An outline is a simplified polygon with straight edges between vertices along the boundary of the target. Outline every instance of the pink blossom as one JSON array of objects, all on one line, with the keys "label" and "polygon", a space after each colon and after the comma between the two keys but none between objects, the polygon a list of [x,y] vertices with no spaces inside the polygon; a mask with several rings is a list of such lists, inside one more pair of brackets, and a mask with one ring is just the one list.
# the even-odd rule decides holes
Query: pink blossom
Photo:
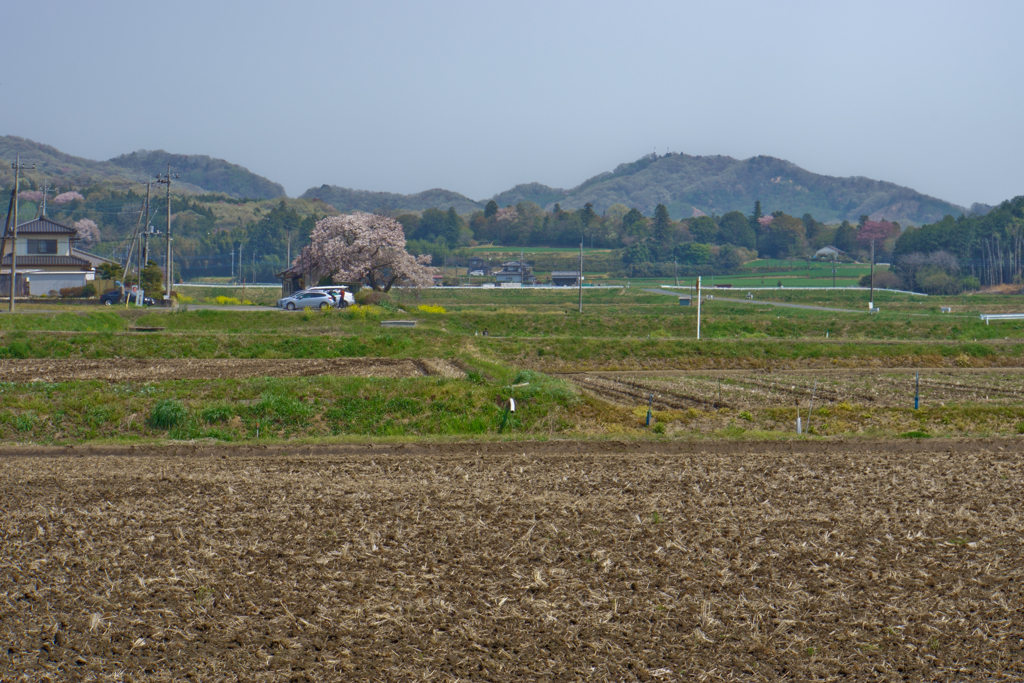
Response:
[{"label": "pink blossom", "polygon": [[89,248],[100,242],[100,234],[97,224],[89,218],[84,218],[74,223],[73,227],[76,229],[81,246],[85,248]]},{"label": "pink blossom", "polygon": [[356,281],[366,282],[375,290],[389,291],[393,285],[424,287],[433,286],[432,272],[426,267],[431,261],[431,255],[413,256],[406,251],[406,242],[402,225],[389,217],[360,212],[347,215],[327,217],[317,222],[311,236],[311,243],[292,264],[309,269],[312,281],[329,274],[335,282]]},{"label": "pink blossom", "polygon": [[69,203],[73,201],[84,201],[84,197],[76,191],[71,191],[58,194],[52,201],[57,204]]},{"label": "pink blossom", "polygon": [[764,228],[768,227],[772,222],[774,217],[770,215],[766,216],[761,216],[758,220],[759,225]]},{"label": "pink blossom", "polygon": [[26,191],[22,191],[18,193],[20,199],[27,201],[36,202],[40,202],[43,197],[43,192],[38,190],[30,190]]},{"label": "pink blossom", "polygon": [[495,217],[496,220],[500,222],[511,223],[518,219],[518,213],[516,208],[508,205],[507,207],[499,208]]}]

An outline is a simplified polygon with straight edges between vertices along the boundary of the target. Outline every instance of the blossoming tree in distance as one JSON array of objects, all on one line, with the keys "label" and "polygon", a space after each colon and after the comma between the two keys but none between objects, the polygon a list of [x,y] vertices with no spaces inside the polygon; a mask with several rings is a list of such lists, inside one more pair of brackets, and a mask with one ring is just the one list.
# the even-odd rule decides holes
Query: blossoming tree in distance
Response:
[{"label": "blossoming tree in distance", "polygon": [[295,261],[293,265],[301,265],[316,279],[323,276],[331,276],[335,282],[356,281],[366,282],[373,290],[388,292],[393,286],[427,287],[433,284],[430,255],[413,256],[406,251],[406,242],[402,225],[389,217],[361,212],[346,215],[327,217],[318,221],[311,235],[311,243]]}]

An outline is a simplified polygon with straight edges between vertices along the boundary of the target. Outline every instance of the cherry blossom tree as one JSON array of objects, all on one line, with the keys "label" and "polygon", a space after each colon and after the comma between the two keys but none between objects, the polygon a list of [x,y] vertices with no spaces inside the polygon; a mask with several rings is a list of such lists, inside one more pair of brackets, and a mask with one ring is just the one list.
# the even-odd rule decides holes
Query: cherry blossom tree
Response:
[{"label": "cherry blossom tree", "polygon": [[60,204],[69,203],[75,201],[84,201],[83,195],[76,191],[70,191],[59,194],[53,198],[53,203]]},{"label": "cherry blossom tree", "polygon": [[40,202],[43,197],[43,192],[39,190],[29,190],[25,191],[19,191],[19,199],[32,202]]},{"label": "cherry blossom tree", "polygon": [[311,243],[292,264],[301,267],[316,279],[330,275],[335,282],[356,281],[366,282],[373,290],[388,292],[393,286],[427,287],[433,284],[430,255],[413,256],[406,251],[406,242],[402,225],[390,217],[360,212],[347,215],[328,217],[318,221],[311,235]]},{"label": "cherry blossom tree", "polygon": [[79,242],[83,248],[89,248],[96,245],[100,240],[100,235],[98,226],[94,221],[88,218],[84,218],[72,224],[78,234]]}]

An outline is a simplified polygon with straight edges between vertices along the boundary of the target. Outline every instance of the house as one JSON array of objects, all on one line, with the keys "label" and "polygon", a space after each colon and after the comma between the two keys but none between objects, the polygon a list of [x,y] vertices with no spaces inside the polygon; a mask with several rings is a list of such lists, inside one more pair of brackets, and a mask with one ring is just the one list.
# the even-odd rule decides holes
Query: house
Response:
[{"label": "house", "polygon": [[501,283],[536,284],[536,278],[532,273],[532,268],[526,261],[510,261],[502,264],[502,269],[495,274],[495,283]]},{"label": "house", "polygon": [[[95,279],[95,266],[92,260],[84,257],[73,245],[78,239],[75,229],[43,216],[19,225],[17,229],[17,242],[13,246],[16,257],[16,267],[19,280],[28,282],[28,295],[44,296],[65,288],[85,286],[86,282]],[[12,246],[9,239],[5,245],[0,266],[0,291],[9,291]]]},{"label": "house", "polygon": [[555,286],[579,286],[581,280],[579,271],[552,271],[551,276],[551,283]]},{"label": "house", "polygon": [[818,259],[820,258],[829,260],[833,259],[837,259],[845,255],[845,252],[833,246],[826,246],[816,251],[813,258]]},{"label": "house", "polygon": [[484,258],[477,257],[473,257],[468,260],[467,274],[472,275],[478,272],[484,276],[489,276],[491,273],[491,267]]}]

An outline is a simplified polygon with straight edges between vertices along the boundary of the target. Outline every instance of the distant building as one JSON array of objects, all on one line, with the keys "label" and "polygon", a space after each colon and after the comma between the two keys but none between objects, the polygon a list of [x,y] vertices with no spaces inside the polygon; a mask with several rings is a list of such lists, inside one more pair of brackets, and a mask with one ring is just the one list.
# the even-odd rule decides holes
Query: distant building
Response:
[{"label": "distant building", "polygon": [[502,269],[495,274],[495,282],[500,284],[503,283],[536,284],[536,278],[532,273],[532,268],[526,261],[510,261],[502,264]]},{"label": "distant building", "polygon": [[845,255],[845,252],[833,246],[826,246],[816,251],[813,258],[818,259],[818,258],[829,259],[838,258]]},{"label": "distant building", "polygon": [[554,286],[579,286],[580,282],[580,275],[579,271],[552,271],[551,276],[551,281]]},{"label": "distant building", "polygon": [[79,239],[75,229],[44,216],[18,225],[17,243],[13,245],[8,241],[0,262],[0,272],[7,271],[0,276],[0,290],[9,292],[10,282],[11,248],[17,256],[16,263],[20,290],[22,282],[28,282],[27,293],[34,296],[46,296],[51,292],[66,288],[81,287],[95,278],[94,259],[106,260],[99,257],[88,258],[72,246]]},{"label": "distant building", "polygon": [[472,275],[477,272],[479,272],[484,276],[489,276],[491,273],[491,267],[486,260],[479,257],[473,257],[468,260],[467,274]]}]

